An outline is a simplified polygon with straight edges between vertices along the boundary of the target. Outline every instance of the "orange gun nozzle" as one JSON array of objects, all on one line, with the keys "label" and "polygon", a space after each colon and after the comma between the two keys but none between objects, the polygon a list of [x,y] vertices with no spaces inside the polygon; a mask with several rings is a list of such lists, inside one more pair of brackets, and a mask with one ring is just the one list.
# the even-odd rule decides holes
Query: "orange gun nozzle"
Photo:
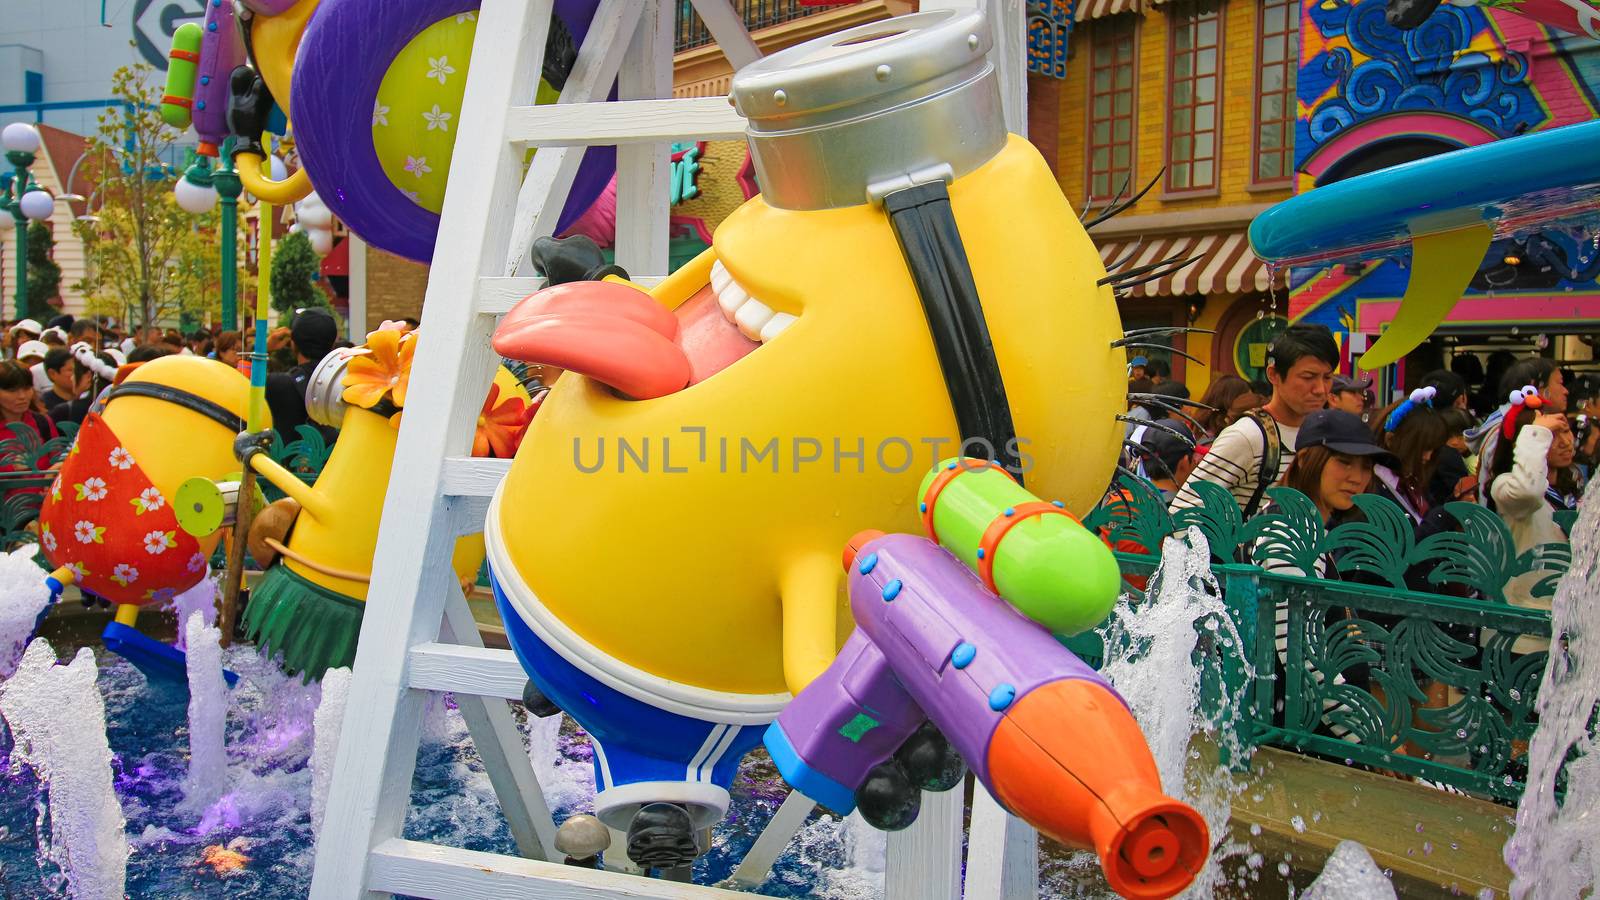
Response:
[{"label": "orange gun nozzle", "polygon": [[1132,898],[1168,898],[1184,890],[1205,865],[1209,850],[1209,833],[1205,822],[1194,809],[1140,785],[1129,785],[1133,789],[1122,793],[1134,796],[1115,796],[1091,808],[1090,825],[1094,846],[1109,884],[1122,896]]},{"label": "orange gun nozzle", "polygon": [[884,531],[869,529],[857,533],[848,540],[843,551],[843,567],[847,572],[853,563],[860,548],[872,541],[884,536]]},{"label": "orange gun nozzle", "polygon": [[1121,701],[1103,685],[1086,679],[1066,679],[1040,686],[1022,696],[1000,721],[988,746],[989,779],[995,796],[1006,808],[1063,845],[1096,850],[1110,886],[1122,896],[1139,900],[1163,900],[1182,891],[1204,867],[1211,847],[1206,821],[1192,808],[1163,794],[1158,770],[1136,722]]}]

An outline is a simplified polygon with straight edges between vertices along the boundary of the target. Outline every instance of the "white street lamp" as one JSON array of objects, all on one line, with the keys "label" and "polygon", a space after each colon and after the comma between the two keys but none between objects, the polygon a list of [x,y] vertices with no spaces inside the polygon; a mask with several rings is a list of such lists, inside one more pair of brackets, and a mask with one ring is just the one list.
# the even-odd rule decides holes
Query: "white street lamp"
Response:
[{"label": "white street lamp", "polygon": [[23,195],[20,202],[20,207],[24,216],[31,220],[36,221],[46,220],[52,215],[54,208],[54,197],[44,190],[32,190]]},{"label": "white street lamp", "polygon": [[29,154],[35,154],[39,148],[41,140],[38,131],[29,124],[18,122],[6,126],[0,134],[0,149],[10,152]]},{"label": "white street lamp", "polygon": [[214,208],[218,200],[218,194],[214,187],[195,183],[186,177],[182,177],[177,182],[174,189],[176,199],[180,207],[191,214],[204,214]]}]

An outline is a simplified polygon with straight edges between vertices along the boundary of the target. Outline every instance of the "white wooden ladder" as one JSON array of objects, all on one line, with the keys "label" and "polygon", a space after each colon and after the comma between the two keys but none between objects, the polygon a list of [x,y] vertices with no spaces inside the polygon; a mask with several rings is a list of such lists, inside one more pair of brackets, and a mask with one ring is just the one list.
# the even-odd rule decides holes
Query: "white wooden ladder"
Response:
[{"label": "white wooden ladder", "polygon": [[[488,502],[510,462],[470,458],[470,440],[497,361],[489,343],[497,318],[543,283],[532,275],[527,253],[534,238],[551,234],[587,145],[618,146],[616,261],[648,285],[668,271],[670,145],[673,141],[744,139],[744,123],[725,98],[671,99],[675,0],[602,0],[557,105],[532,106],[554,0],[483,0],[466,90],[422,318],[422,327],[373,569],[373,577],[310,891],[313,898],[373,897],[394,893],[425,897],[621,898],[738,896],[727,891],[565,866],[555,860],[551,817],[505,700],[520,700],[527,677],[511,652],[484,648],[449,561],[457,537],[482,531]],[[427,693],[447,691],[457,698],[524,859],[402,840]],[[918,825],[890,837],[889,897],[961,898],[961,791],[927,796]],[[975,812],[967,897],[1035,897],[1034,834],[981,792]],[[1023,132],[1023,0],[987,0],[1000,38],[996,52],[1011,130]],[[692,0],[695,7],[735,69],[760,57],[731,0]],[[797,794],[785,804],[736,877],[758,882],[812,807]],[[922,7],[972,7],[972,0],[928,0]],[[602,103],[615,81],[619,100]],[[527,148],[542,147],[524,170]]]}]

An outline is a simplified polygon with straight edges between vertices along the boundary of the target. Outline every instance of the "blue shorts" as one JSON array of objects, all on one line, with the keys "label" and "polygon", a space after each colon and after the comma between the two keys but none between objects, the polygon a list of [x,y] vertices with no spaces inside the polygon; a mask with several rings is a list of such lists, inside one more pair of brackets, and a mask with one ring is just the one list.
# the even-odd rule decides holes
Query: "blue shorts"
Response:
[{"label": "blue shorts", "polygon": [[491,582],[510,645],[532,682],[588,733],[593,743],[597,791],[595,815],[608,825],[624,832],[639,807],[652,802],[674,802],[688,808],[697,828],[709,827],[726,815],[729,789],[742,757],[761,743],[766,725],[739,725],[694,718],[663,710],[622,693],[582,671],[546,645],[523,620],[506,596],[491,568]]}]

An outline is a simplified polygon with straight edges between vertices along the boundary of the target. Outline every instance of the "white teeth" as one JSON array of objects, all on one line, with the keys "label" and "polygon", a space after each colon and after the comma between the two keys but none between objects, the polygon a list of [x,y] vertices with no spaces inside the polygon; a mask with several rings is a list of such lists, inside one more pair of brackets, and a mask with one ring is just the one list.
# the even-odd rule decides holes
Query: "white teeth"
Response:
[{"label": "white teeth", "polygon": [[729,284],[733,283],[733,278],[723,265],[720,260],[714,262],[711,271],[711,282],[716,293],[720,295],[726,289]]},{"label": "white teeth", "polygon": [[735,283],[731,283],[717,294],[718,303],[725,317],[730,321],[734,321],[737,312],[750,298],[749,294],[741,287]]},{"label": "white teeth", "polygon": [[758,339],[763,343],[771,341],[791,325],[798,318],[790,313],[779,312],[774,314],[760,330]]},{"label": "white teeth", "polygon": [[752,340],[759,340],[763,328],[774,316],[774,311],[759,300],[751,298],[738,308],[734,321],[743,335]]},{"label": "white teeth", "polygon": [[711,270],[711,285],[716,296],[719,307],[726,319],[736,325],[744,336],[752,340],[767,341],[773,339],[795,321],[796,316],[788,313],[777,313],[739,285],[719,259],[713,262]]}]

